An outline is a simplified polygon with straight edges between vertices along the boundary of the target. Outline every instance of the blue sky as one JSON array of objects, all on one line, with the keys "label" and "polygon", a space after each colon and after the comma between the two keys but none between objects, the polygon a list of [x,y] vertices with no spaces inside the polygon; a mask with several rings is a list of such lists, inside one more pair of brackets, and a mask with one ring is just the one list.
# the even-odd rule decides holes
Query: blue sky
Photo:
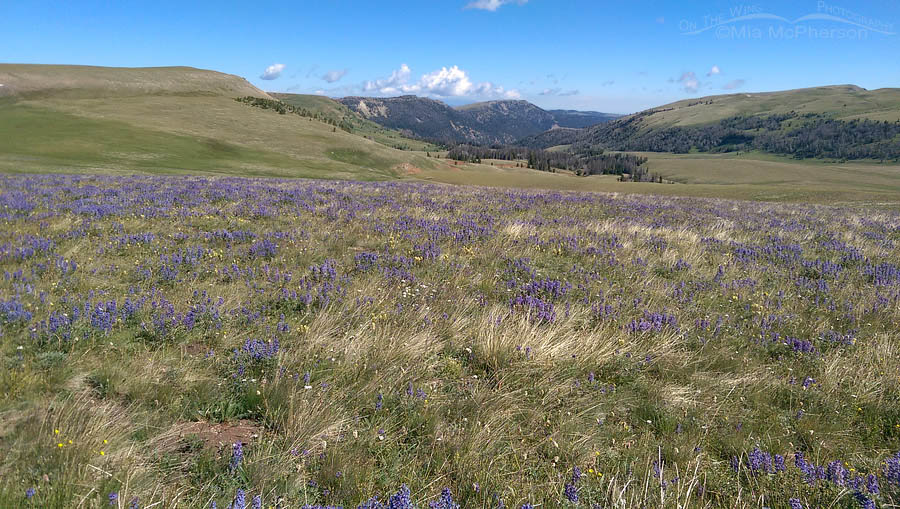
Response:
[{"label": "blue sky", "polygon": [[754,92],[849,83],[871,89],[900,86],[900,2],[893,0],[834,2],[818,0],[768,3],[700,1],[686,5],[636,0],[621,2],[548,0],[457,0],[381,1],[333,0],[281,2],[158,2],[46,2],[34,1],[6,2],[0,9],[0,62],[138,66],[187,65],[241,75],[264,90],[343,95],[425,95],[456,104],[499,98],[523,98],[545,108],[589,109],[625,113],[689,97],[736,92]]}]

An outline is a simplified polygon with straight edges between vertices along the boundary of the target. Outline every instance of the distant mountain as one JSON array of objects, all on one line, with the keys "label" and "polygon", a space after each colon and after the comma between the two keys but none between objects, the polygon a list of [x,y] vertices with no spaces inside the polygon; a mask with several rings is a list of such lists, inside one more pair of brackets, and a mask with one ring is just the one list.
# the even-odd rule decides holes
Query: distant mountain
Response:
[{"label": "distant mountain", "polygon": [[409,95],[391,98],[345,97],[337,100],[366,119],[415,137],[450,142],[484,144],[510,144],[521,138],[537,134],[555,127],[569,127],[591,125],[592,120],[604,122],[615,115],[593,112],[580,112],[564,110],[546,111],[524,100],[507,100],[482,102],[454,108],[440,101]]},{"label": "distant mountain", "polygon": [[556,123],[553,115],[529,102],[522,100],[504,100],[476,103],[467,105],[456,108],[456,112],[462,115],[465,122],[474,129],[483,133],[488,137],[495,136],[497,142],[510,143],[524,136],[551,129]]},{"label": "distant mountain", "polygon": [[517,143],[532,148],[545,148],[569,144],[573,153],[593,153],[600,149],[624,151],[650,151],[683,153],[691,151],[709,152],[758,151],[792,156],[797,158],[820,157],[835,159],[897,159],[900,155],[900,89],[882,89],[869,91],[850,84],[775,92],[732,94],[685,100],[643,111],[584,129],[552,130],[520,139]]},{"label": "distant mountain", "polygon": [[568,128],[582,128],[608,122],[624,115],[589,111],[567,110],[547,110],[554,118],[559,127]]}]

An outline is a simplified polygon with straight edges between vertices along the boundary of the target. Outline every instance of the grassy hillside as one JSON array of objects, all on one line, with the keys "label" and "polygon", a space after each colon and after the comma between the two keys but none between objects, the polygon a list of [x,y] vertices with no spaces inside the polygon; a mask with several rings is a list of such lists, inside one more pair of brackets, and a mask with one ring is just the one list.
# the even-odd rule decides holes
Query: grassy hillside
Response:
[{"label": "grassy hillside", "polygon": [[265,93],[253,86],[243,78],[214,71],[185,67],[122,68],[85,66],[20,64],[0,64],[0,97],[7,96],[32,99],[49,97],[56,98],[72,98],[121,97],[151,95],[197,95],[237,97],[249,95],[259,97],[268,97]]},{"label": "grassy hillside", "polygon": [[363,117],[339,102],[327,97],[316,95],[279,93],[270,93],[271,96],[286,103],[325,115],[338,121],[342,120],[350,125],[353,133],[369,138],[387,146],[407,150],[433,151],[438,149],[433,144],[426,142],[409,138],[396,130],[384,127]]},{"label": "grassy hillside", "polygon": [[429,166],[428,159],[415,153],[391,149],[371,139],[337,130],[324,123],[292,115],[281,115],[235,102],[234,97],[250,95],[269,97],[241,78],[217,72],[186,68],[114,69],[67,66],[0,65],[0,81],[4,95],[0,100],[0,170],[111,173],[205,173],[266,176],[371,179],[393,178],[406,172],[403,168]]},{"label": "grassy hillside", "polygon": [[833,118],[844,120],[860,118],[894,121],[900,120],[900,88],[888,88],[869,91],[853,85],[841,85],[762,93],[740,93],[683,100],[654,108],[656,112],[644,121],[644,128],[703,125],[736,116],[743,116],[785,114],[794,111],[800,114],[812,113],[826,115]]},{"label": "grassy hillside", "polygon": [[[453,165],[446,160],[426,157],[427,145],[415,146],[416,151],[391,149],[390,143],[416,143],[364,119],[357,120],[352,134],[317,121],[248,106],[232,100],[239,95],[265,95],[240,78],[216,72],[184,68],[131,69],[100,69],[65,66],[0,65],[4,94],[0,101],[0,172],[196,174],[357,179],[414,179],[457,184],[725,197],[783,201],[900,203],[900,165],[828,164],[755,154],[687,155],[649,154],[649,169],[679,183],[669,185],[617,182],[614,177],[578,177],[562,172],[556,174],[516,168],[514,162],[502,161]],[[283,95],[282,100],[331,115],[352,114],[348,108],[330,99],[316,96]],[[192,92],[184,83],[193,82],[198,88]],[[161,82],[177,91],[167,93]],[[50,86],[55,83],[67,83],[65,88]]]},{"label": "grassy hillside", "polygon": [[900,161],[900,89],[884,89],[869,91],[853,86],[833,86],[759,94],[735,94],[686,100],[650,109],[586,129],[550,131],[521,140],[521,144],[535,149],[568,144],[576,154],[588,154],[600,149],[626,151],[643,151],[685,153],[695,151],[712,153],[757,151],[800,158],[818,158],[836,160],[887,160]]}]

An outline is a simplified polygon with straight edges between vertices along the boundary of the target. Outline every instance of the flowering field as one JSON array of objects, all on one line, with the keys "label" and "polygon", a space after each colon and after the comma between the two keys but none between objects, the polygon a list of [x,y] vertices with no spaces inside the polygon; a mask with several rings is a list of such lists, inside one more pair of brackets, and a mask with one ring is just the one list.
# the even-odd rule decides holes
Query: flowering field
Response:
[{"label": "flowering field", "polygon": [[640,196],[515,191],[416,184],[145,177],[0,176],[0,326],[3,366],[0,376],[0,507],[317,507],[374,508],[537,507],[895,507],[900,498],[900,215],[884,211]]}]

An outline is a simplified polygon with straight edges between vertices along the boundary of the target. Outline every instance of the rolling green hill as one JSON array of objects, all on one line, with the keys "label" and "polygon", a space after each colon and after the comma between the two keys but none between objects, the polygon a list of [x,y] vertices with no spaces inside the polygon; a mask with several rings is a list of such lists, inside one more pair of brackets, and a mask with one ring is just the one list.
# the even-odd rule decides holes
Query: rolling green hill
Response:
[{"label": "rolling green hill", "polygon": [[312,112],[321,114],[350,126],[352,133],[362,135],[385,145],[403,150],[433,151],[438,149],[432,143],[413,139],[405,136],[399,131],[384,127],[360,115],[341,103],[328,97],[317,95],[282,93],[276,93],[270,92],[269,95],[287,104],[306,109]]},{"label": "rolling green hill", "polygon": [[393,178],[406,173],[406,168],[430,166],[431,162],[421,154],[393,149],[372,139],[338,130],[323,122],[292,115],[280,115],[233,101],[241,96],[270,97],[238,76],[185,67],[143,68],[106,68],[71,66],[0,64],[0,170],[123,173],[196,173],[296,177],[375,179]]},{"label": "rolling green hill", "polygon": [[579,130],[551,131],[520,140],[523,145],[538,149],[568,144],[575,153],[592,153],[599,149],[685,153],[693,151],[717,153],[721,152],[756,151],[792,156],[796,158],[859,159],[896,160],[900,155],[900,89],[882,89],[871,91],[847,85],[755,94],[734,94],[681,101],[636,113],[610,122]]},{"label": "rolling green hill", "polygon": [[644,129],[663,127],[708,125],[727,118],[739,116],[767,116],[795,112],[799,114],[817,114],[840,120],[866,119],[895,121],[900,120],[900,88],[888,88],[869,91],[854,85],[838,85],[764,93],[741,93],[712,96],[696,99],[688,99],[653,108],[654,114],[648,117],[644,123]]},{"label": "rolling green hill", "polygon": [[21,64],[0,64],[0,97],[14,97],[28,99],[53,98],[67,98],[71,99],[92,98],[126,97],[152,95],[225,96],[244,96],[269,97],[265,93],[253,86],[243,78],[213,71],[181,67],[123,68],[84,66]]},{"label": "rolling green hill", "polygon": [[[459,184],[728,197],[768,200],[834,202],[838,201],[900,203],[900,166],[868,163],[826,164],[820,161],[801,161],[751,152],[724,154],[648,154],[650,170],[680,184],[663,185],[646,183],[618,182],[611,176],[577,177],[570,172],[550,173],[516,167],[517,161],[484,160],[483,164],[459,163],[444,158],[426,157],[428,146],[362,118],[342,104],[322,96],[266,94],[241,78],[217,72],[181,67],[128,69],[0,64],[0,172],[50,172],[120,174],[193,174],[358,179],[412,179]],[[345,118],[354,125],[349,133],[324,122],[297,115],[283,115],[233,100],[247,95],[266,99],[272,97],[326,116]],[[554,129],[553,135],[587,132],[591,129]],[[871,113],[856,105],[849,116]],[[688,111],[698,111],[701,105],[683,106]],[[555,142],[561,152],[573,148]],[[890,97],[889,91],[877,91],[880,97]],[[410,151],[391,148],[403,143]],[[877,100],[871,111],[881,108]]]}]

